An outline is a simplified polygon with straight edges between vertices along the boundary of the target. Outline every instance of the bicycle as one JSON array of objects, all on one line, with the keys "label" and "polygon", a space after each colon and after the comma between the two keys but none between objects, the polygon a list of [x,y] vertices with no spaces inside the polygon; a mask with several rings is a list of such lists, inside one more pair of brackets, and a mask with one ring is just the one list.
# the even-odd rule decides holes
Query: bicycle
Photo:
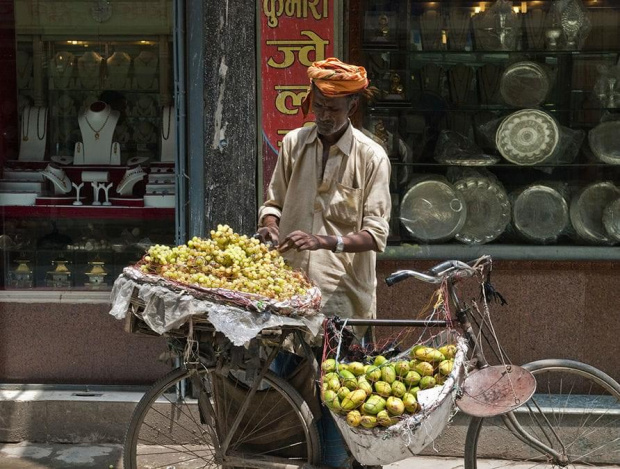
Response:
[{"label": "bicycle", "polygon": [[[320,461],[320,446],[315,417],[307,401],[286,381],[268,369],[288,337],[293,336],[309,358],[312,353],[302,337],[303,331],[297,328],[263,331],[246,350],[233,347],[214,328],[207,325],[193,331],[201,347],[198,354],[186,354],[181,366],[162,378],[147,392],[134,411],[125,442],[124,461],[126,469],[157,467],[190,468],[220,466],[285,469],[318,466]],[[488,455],[489,444],[496,454],[499,447],[509,464],[515,461],[532,461],[533,465],[556,467],[609,464],[620,468],[620,384],[598,369],[572,360],[546,359],[523,365],[535,379],[537,392],[530,399],[526,389],[521,402],[514,389],[511,403],[501,411],[472,418],[467,431],[464,459],[466,469],[478,469],[478,459]],[[471,262],[451,261],[443,262],[425,272],[410,270],[396,272],[386,279],[388,286],[409,278],[444,286],[453,308],[453,318],[448,320],[424,319],[378,319],[372,320],[348,319],[347,325],[355,326],[450,327],[453,321],[458,324],[470,346],[472,368],[469,375],[496,369],[498,365],[490,365],[483,351],[483,344],[496,345],[497,359],[504,372],[521,369],[505,363],[505,355],[492,332],[488,317],[460,299],[456,285],[462,280],[480,274],[491,262],[488,255]]]}]

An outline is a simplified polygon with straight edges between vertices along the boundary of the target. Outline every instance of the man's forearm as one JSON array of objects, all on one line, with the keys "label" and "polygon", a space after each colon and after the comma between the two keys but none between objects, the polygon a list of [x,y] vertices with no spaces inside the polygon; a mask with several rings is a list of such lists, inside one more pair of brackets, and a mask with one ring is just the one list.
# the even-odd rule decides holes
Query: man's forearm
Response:
[{"label": "man's forearm", "polygon": [[[342,241],[344,245],[343,252],[349,252],[353,253],[369,251],[377,251],[378,249],[375,239],[368,231],[363,230],[358,232],[342,236]],[[337,236],[333,235],[316,236],[320,241],[322,248],[334,251],[337,243]]]}]

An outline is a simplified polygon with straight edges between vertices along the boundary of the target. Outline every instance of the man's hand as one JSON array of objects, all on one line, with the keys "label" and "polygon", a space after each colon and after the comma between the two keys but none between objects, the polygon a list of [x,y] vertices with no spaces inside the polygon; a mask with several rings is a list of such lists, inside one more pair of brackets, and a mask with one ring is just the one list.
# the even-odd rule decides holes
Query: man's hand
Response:
[{"label": "man's hand", "polygon": [[291,233],[286,237],[278,247],[279,252],[285,252],[295,248],[298,251],[313,250],[317,250],[322,248],[326,248],[321,237],[306,233],[298,230]]},{"label": "man's hand", "polygon": [[272,215],[266,215],[263,220],[263,226],[258,229],[257,233],[261,242],[266,243],[271,243],[275,247],[277,247],[279,243],[279,224],[278,226],[279,219]]}]

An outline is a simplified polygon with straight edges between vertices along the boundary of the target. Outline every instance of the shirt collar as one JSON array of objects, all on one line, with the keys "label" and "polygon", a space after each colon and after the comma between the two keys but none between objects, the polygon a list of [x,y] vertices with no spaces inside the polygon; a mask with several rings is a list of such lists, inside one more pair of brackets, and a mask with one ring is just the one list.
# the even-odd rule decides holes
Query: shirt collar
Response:
[{"label": "shirt collar", "polygon": [[[349,118],[349,124],[345,132],[341,137],[335,144],[335,145],[341,152],[347,156],[349,156],[351,152],[353,141],[353,126]],[[306,145],[307,144],[311,143],[318,139],[318,134],[317,127],[313,126],[310,132],[306,141]]]}]

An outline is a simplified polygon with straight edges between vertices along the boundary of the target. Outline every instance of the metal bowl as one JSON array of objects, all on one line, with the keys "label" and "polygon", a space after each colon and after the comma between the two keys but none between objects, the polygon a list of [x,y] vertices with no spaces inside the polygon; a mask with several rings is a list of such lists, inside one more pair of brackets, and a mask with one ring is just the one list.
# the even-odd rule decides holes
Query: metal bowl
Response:
[{"label": "metal bowl", "polygon": [[588,133],[588,139],[590,147],[594,155],[601,161],[610,164],[620,164],[620,121],[607,121],[599,124]]},{"label": "metal bowl", "polygon": [[467,217],[462,229],[455,235],[456,239],[467,244],[482,244],[492,241],[503,233],[510,220],[510,203],[503,187],[492,180],[484,177],[469,177],[457,181],[454,186],[461,194],[466,202],[467,212]]},{"label": "metal bowl", "polygon": [[427,242],[442,242],[451,239],[464,225],[466,218],[466,206],[465,201],[459,192],[449,183],[440,179],[429,179],[414,184],[406,193],[400,205],[400,220],[411,236],[420,241]]},{"label": "metal bowl", "polygon": [[607,205],[604,210],[602,219],[604,228],[610,238],[616,242],[620,242],[620,197]]},{"label": "metal bowl", "polygon": [[560,234],[569,226],[568,203],[560,192],[549,186],[541,184],[532,184],[521,191],[515,198],[513,204],[513,222],[515,230],[526,238],[534,242],[541,243],[555,241]]},{"label": "metal bowl", "polygon": [[506,103],[516,107],[526,108],[539,106],[546,99],[550,86],[550,82],[548,74],[542,66],[534,62],[528,61],[521,61],[508,66],[503,73],[500,82],[500,94]]},{"label": "metal bowl", "polygon": [[519,165],[533,165],[542,163],[553,155],[559,141],[559,128],[554,118],[544,112],[533,109],[524,109],[511,114],[502,121],[496,132],[496,145],[499,151],[506,160]]},{"label": "metal bowl", "polygon": [[620,197],[620,190],[612,182],[597,182],[587,186],[580,191],[577,196],[572,199],[570,205],[570,219],[575,230],[580,237],[586,241],[598,244],[613,244],[614,240],[610,238],[603,224],[603,212],[606,207]]}]

